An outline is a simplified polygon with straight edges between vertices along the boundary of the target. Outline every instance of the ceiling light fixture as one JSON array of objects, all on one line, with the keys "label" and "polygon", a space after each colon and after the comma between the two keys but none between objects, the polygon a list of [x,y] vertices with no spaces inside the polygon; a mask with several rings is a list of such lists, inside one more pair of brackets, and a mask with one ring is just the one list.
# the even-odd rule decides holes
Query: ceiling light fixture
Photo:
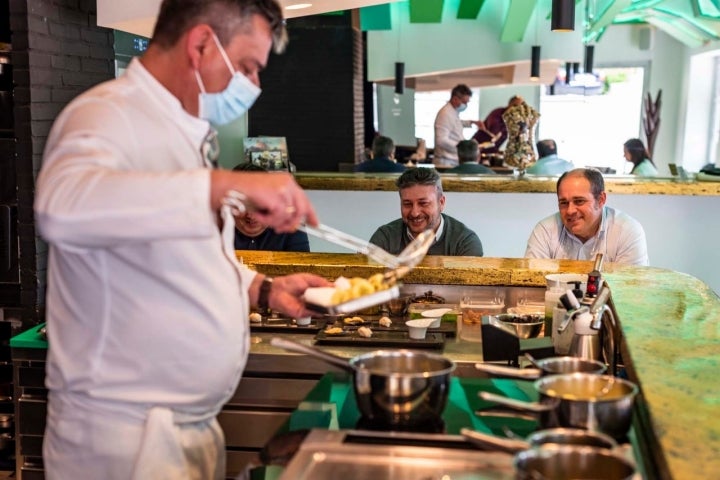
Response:
[{"label": "ceiling light fixture", "polygon": [[586,74],[592,74],[593,69],[594,53],[594,45],[586,45],[585,50],[584,69]]},{"label": "ceiling light fixture", "polygon": [[531,80],[535,80],[535,81],[539,80],[540,76],[540,64],[541,48],[538,44],[531,47],[531,63],[530,76]]},{"label": "ceiling light fixture", "polygon": [[572,79],[573,72],[572,67],[573,64],[570,62],[566,62],[565,65],[565,84],[570,84],[570,83]]},{"label": "ceiling light fixture", "polygon": [[286,10],[298,10],[312,7],[312,3],[298,3],[296,4],[292,4],[285,7]]},{"label": "ceiling light fixture", "polygon": [[395,94],[404,94],[404,85],[405,81],[404,76],[404,62],[395,62]]},{"label": "ceiling light fixture", "polygon": [[551,23],[551,31],[565,32],[574,31],[575,23],[575,0],[552,0]]}]

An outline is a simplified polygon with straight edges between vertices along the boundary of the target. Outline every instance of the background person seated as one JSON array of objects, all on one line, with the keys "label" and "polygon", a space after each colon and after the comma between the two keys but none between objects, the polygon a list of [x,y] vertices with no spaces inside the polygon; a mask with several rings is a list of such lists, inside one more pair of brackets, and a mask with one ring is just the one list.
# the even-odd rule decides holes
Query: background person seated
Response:
[{"label": "background person seated", "polygon": [[457,145],[457,152],[459,161],[459,165],[445,171],[444,173],[463,174],[496,174],[493,170],[479,163],[480,155],[478,143],[474,140],[462,140]]},{"label": "background person seated", "polygon": [[[235,217],[235,228],[234,249],[239,250],[258,250],[279,251],[310,252],[308,235],[300,230],[290,233],[277,233],[272,229],[258,221],[251,211]],[[250,171],[265,172],[266,170],[261,167],[251,163],[242,163],[233,168],[234,171]]]},{"label": "background person seated", "polygon": [[639,176],[647,176],[651,177],[658,176],[658,171],[645,146],[641,140],[637,138],[627,140],[623,147],[625,159],[634,165],[630,173],[631,174]]},{"label": "background person seated", "polygon": [[483,256],[482,243],[476,233],[454,218],[444,214],[445,200],[440,176],[434,168],[409,168],[396,180],[401,202],[401,218],[379,227],[371,237],[370,242],[397,256],[417,235],[431,228],[435,233],[435,242],[428,251],[428,255],[469,256]]},{"label": "background person seated", "polygon": [[597,253],[603,253],[605,261],[644,266],[648,265],[647,243],[644,229],[638,221],[623,212],[606,206],[606,193],[604,189],[604,179],[599,171],[589,168],[578,168],[565,173],[557,180],[557,192],[559,212],[545,218],[535,226],[528,240],[525,257],[536,258],[582,260],[593,260]]},{"label": "background person seated", "polygon": [[572,162],[559,158],[557,154],[557,146],[555,141],[551,139],[545,139],[537,142],[536,145],[539,160],[535,163],[526,169],[526,173],[538,175],[560,175],[567,171],[573,170],[573,166]]},{"label": "background person seated", "polygon": [[395,146],[391,138],[383,136],[378,136],[374,138],[372,146],[372,158],[361,163],[355,166],[354,172],[381,173],[401,172],[405,171],[405,166],[395,162]]}]

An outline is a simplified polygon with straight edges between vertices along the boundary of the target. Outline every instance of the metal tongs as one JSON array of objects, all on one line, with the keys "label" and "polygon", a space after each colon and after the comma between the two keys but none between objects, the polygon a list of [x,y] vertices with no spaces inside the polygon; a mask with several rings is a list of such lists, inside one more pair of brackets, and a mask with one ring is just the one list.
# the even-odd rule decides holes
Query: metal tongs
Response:
[{"label": "metal tongs", "polygon": [[[326,225],[320,224],[316,227],[305,224],[301,224],[298,229],[327,241],[356,251],[365,255],[390,269],[385,274],[385,281],[390,283],[404,276],[422,260],[435,239],[435,233],[431,230],[427,230],[416,236],[398,256],[394,256],[378,246]],[[230,208],[233,215],[239,215],[249,211],[257,211],[267,213],[255,205],[241,192],[234,190],[229,190],[223,199],[223,203]]]},{"label": "metal tongs", "polygon": [[317,237],[335,244],[340,245],[366,255],[389,269],[385,274],[385,282],[393,282],[403,277],[423,259],[435,239],[435,233],[431,230],[427,230],[416,236],[398,256],[394,256],[378,246],[323,224],[317,226],[301,225],[299,229]]}]

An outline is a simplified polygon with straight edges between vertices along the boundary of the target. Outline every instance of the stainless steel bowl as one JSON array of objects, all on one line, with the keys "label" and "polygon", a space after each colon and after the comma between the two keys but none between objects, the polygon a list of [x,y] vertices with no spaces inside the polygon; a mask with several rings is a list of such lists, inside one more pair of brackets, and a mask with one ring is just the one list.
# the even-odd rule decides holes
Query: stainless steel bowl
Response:
[{"label": "stainless steel bowl", "polygon": [[495,316],[498,320],[511,327],[515,330],[517,336],[522,339],[533,338],[538,337],[542,330],[544,323],[544,319],[540,315],[522,314],[499,314]]}]

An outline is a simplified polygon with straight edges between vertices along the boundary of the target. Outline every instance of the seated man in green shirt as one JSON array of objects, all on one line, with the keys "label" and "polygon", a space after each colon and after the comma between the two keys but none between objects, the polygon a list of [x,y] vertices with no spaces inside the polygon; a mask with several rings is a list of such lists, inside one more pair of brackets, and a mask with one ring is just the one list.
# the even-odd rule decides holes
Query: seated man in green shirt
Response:
[{"label": "seated man in green shirt", "polygon": [[371,237],[370,242],[393,254],[399,254],[415,236],[430,228],[435,232],[436,238],[435,242],[428,251],[428,255],[469,256],[483,256],[482,243],[476,233],[454,218],[444,214],[445,200],[440,176],[434,168],[421,167],[407,169],[396,181],[401,201],[401,218],[379,227]]}]

